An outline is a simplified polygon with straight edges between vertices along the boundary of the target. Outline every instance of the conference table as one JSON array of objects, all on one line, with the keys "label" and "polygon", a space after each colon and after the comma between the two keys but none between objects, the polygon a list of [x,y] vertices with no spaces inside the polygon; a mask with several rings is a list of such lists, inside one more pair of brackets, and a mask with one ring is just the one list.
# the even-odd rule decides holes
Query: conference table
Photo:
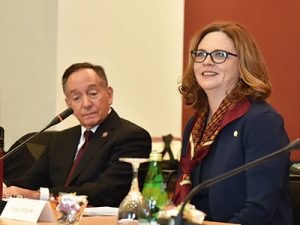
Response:
[{"label": "conference table", "polygon": [[[117,223],[117,218],[114,216],[93,216],[89,217],[83,217],[80,223],[80,225],[116,225]],[[0,218],[0,225],[35,225],[33,224],[42,225],[56,225],[56,223],[50,222],[42,222],[34,223],[21,221],[6,219]],[[204,221],[203,225],[235,225],[233,224],[216,222],[212,222]]]}]

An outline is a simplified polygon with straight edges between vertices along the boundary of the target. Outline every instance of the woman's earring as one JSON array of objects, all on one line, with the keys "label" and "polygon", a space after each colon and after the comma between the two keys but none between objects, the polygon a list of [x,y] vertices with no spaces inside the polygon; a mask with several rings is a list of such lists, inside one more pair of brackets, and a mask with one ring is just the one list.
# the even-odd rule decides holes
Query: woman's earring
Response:
[{"label": "woman's earring", "polygon": [[240,77],[237,84],[238,87],[242,87],[243,85],[243,81],[241,77]]}]

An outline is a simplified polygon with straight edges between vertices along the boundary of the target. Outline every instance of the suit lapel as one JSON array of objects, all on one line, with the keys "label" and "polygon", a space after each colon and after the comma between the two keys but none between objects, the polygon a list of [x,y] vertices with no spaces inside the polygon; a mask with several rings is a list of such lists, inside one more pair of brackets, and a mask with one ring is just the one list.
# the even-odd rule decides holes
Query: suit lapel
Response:
[{"label": "suit lapel", "polygon": [[73,175],[70,184],[77,176],[81,176],[80,175],[89,164],[89,163],[93,157],[97,152],[97,151],[101,151],[103,145],[109,140],[112,135],[115,128],[118,124],[120,120],[120,118],[114,110],[112,108],[112,110],[108,116],[99,126],[96,131],[93,135],[84,154],[81,159]]}]

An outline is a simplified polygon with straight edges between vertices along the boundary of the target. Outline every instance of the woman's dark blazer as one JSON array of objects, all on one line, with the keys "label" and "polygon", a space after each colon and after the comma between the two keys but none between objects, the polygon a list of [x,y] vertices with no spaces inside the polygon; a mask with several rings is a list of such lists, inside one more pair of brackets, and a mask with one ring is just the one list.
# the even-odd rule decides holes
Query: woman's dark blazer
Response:
[{"label": "woman's dark blazer", "polygon": [[[292,225],[292,213],[288,190],[289,153],[287,153],[240,174],[214,185],[196,196],[192,201],[198,208],[207,210],[208,218],[214,221],[219,221],[235,223],[246,225]],[[208,155],[202,163],[196,168],[192,174],[193,186],[195,186],[205,179],[212,178],[279,149],[287,145],[289,140],[285,130],[283,121],[281,117],[270,105],[263,101],[251,101],[249,111],[241,117],[233,121],[225,126],[218,135]],[[184,134],[183,143],[183,155],[185,155],[187,143],[194,118],[189,121]],[[201,199],[206,196],[205,200]]]}]

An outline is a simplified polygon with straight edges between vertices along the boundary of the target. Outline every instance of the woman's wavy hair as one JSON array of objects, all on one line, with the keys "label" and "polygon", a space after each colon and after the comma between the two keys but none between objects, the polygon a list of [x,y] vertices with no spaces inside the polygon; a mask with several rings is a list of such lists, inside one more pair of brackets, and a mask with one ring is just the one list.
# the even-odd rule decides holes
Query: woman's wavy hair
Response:
[{"label": "woman's wavy hair", "polygon": [[[196,34],[191,41],[190,46],[190,50],[196,50],[200,42],[206,34],[218,31],[224,33],[232,40],[237,53],[240,73],[240,78],[235,88],[231,91],[230,96],[232,101],[236,102],[245,97],[255,100],[256,99],[264,100],[271,94],[271,85],[269,81],[266,67],[261,53],[257,45],[254,40],[246,30],[239,24],[229,21],[219,21],[210,24],[199,33]],[[193,62],[190,54],[188,65],[180,85],[179,90],[183,97],[185,104],[191,106],[195,109],[198,110],[207,103],[207,96],[203,89],[198,85],[193,68]]]}]

